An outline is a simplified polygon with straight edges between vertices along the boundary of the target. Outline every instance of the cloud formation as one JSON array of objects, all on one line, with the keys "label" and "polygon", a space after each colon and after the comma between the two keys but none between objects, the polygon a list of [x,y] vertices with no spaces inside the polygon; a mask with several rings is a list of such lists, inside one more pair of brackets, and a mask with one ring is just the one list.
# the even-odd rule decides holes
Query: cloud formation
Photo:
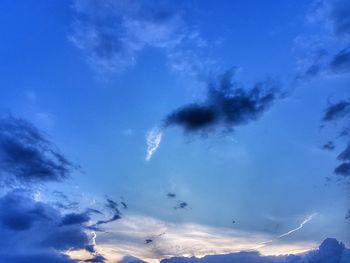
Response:
[{"label": "cloud formation", "polygon": [[57,181],[67,178],[76,167],[61,154],[55,145],[53,145],[43,133],[30,123],[22,119],[11,117],[2,117],[0,120],[0,179],[7,180],[17,180],[23,182],[34,182]]},{"label": "cloud formation", "polygon": [[350,12],[350,5],[349,1],[345,0],[333,0],[331,1],[324,1],[325,8],[327,8],[328,9],[329,19],[332,29],[335,35],[342,38],[346,38],[350,37],[350,20],[349,16]]},{"label": "cloud formation", "polygon": [[112,215],[111,218],[104,220],[100,220],[94,225],[97,226],[103,224],[105,224],[118,220],[122,218],[122,214],[119,210],[118,207],[118,203],[108,198],[106,198],[106,203],[105,207],[109,210]]},{"label": "cloud formation", "polygon": [[301,255],[293,255],[293,254],[285,256],[263,256],[256,252],[241,252],[228,254],[218,255],[209,255],[201,258],[191,257],[192,258],[184,257],[177,257],[161,260],[161,263],[199,263],[203,262],[208,263],[239,263],[243,262],[260,263],[311,263],[315,262],[320,263],[347,263],[350,259],[350,249],[345,248],[344,244],[339,242],[335,239],[331,238],[326,238],[322,243],[317,250],[312,251]]},{"label": "cloud formation", "polygon": [[152,157],[158,148],[161,142],[162,138],[162,133],[158,128],[154,128],[148,132],[146,136],[147,148],[146,160],[149,161],[150,161]]},{"label": "cloud formation", "polygon": [[279,238],[281,238],[289,235],[303,228],[305,224],[312,220],[317,214],[318,213],[313,213],[313,214],[309,216],[304,220],[303,221],[298,227],[287,232],[280,235]]},{"label": "cloud formation", "polygon": [[323,121],[327,122],[332,121],[336,121],[341,119],[342,118],[346,117],[350,112],[350,102],[348,101],[342,100],[334,104],[329,105],[326,109],[324,114]]},{"label": "cloud formation", "polygon": [[350,5],[348,0],[322,0],[313,5],[312,11],[308,16],[308,21],[315,25],[319,25],[321,30],[315,32],[311,38],[309,33],[307,36],[297,38],[301,45],[308,48],[300,61],[301,68],[298,73],[296,79],[301,80],[310,80],[316,77],[321,77],[338,76],[350,73],[350,47],[343,44],[348,42],[350,38]]},{"label": "cloud formation", "polygon": [[[345,126],[346,127],[342,128],[341,137],[346,136],[350,140],[348,132],[349,127],[350,123],[350,104],[349,100],[342,100],[338,102],[330,105],[325,109],[324,115],[322,119],[324,123],[331,123],[335,122],[336,123],[340,122],[345,121]],[[344,177],[350,176],[350,141],[343,151],[337,156],[337,160],[341,162],[334,170],[335,175],[345,176]]]},{"label": "cloud formation", "polygon": [[85,246],[89,244],[89,239],[82,225],[77,224],[65,225],[60,224],[64,218],[58,210],[51,206],[45,203],[37,201],[31,198],[27,190],[17,190],[8,193],[0,198],[0,233],[1,237],[0,244],[1,248],[0,253],[0,262],[75,262],[64,255],[65,250],[76,250],[85,249]]},{"label": "cloud formation", "polygon": [[207,99],[201,103],[194,103],[186,105],[172,112],[165,118],[164,127],[175,126],[179,126],[183,128],[186,133],[206,133],[220,129],[230,131],[240,125],[246,124],[252,121],[259,119],[263,113],[268,110],[277,97],[278,91],[277,84],[271,81],[259,82],[254,85],[251,90],[245,90],[240,83],[232,82],[234,71],[229,71],[219,77],[219,83],[209,83],[208,88]]},{"label": "cloud formation", "polygon": [[[133,255],[147,262],[156,262],[164,258],[172,256],[192,255],[201,257],[210,254],[220,254],[238,251],[252,250],[255,247],[260,252],[265,255],[285,254],[292,253],[292,251],[303,252],[317,246],[312,241],[302,242],[291,239],[287,239],[282,242],[275,235],[267,233],[243,231],[235,228],[223,228],[183,222],[182,223],[168,222],[149,217],[137,215],[125,215],[123,219],[114,222],[106,226],[106,232],[99,233],[99,243],[98,247],[108,259],[116,259],[126,255]],[[263,240],[274,240],[262,247],[257,247]],[[145,244],[146,239],[153,240],[149,244]]]},{"label": "cloud formation", "polygon": [[74,15],[73,32],[70,38],[75,45],[85,54],[89,62],[99,71],[110,73],[119,72],[135,64],[139,53],[147,47],[158,48],[165,52],[170,64],[173,69],[190,73],[196,71],[205,69],[212,61],[204,58],[199,54],[198,50],[206,46],[206,42],[200,35],[198,31],[189,29],[188,25],[184,21],[181,9],[182,2],[178,2],[153,0],[132,1],[126,0],[117,1],[109,0],[105,1],[91,0],[75,0],[73,7]]},{"label": "cloud formation", "polygon": [[[336,74],[342,74],[349,73],[350,71],[350,47],[348,47],[340,51],[336,54],[335,55],[330,62],[329,67],[332,72]],[[350,13],[350,11],[349,13],[348,16]]]},{"label": "cloud formation", "polygon": [[325,150],[334,150],[335,148],[335,146],[333,142],[331,141],[329,141],[321,147]]}]

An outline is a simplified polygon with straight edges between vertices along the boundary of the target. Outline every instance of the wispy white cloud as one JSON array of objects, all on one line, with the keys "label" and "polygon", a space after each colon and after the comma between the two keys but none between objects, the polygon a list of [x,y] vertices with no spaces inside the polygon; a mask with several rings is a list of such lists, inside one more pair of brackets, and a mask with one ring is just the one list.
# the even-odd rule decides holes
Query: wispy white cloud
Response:
[{"label": "wispy white cloud", "polygon": [[154,153],[155,153],[161,142],[162,136],[162,131],[157,128],[154,128],[148,132],[146,136],[147,148],[146,160],[149,161],[150,161]]},{"label": "wispy white cloud", "polygon": [[138,53],[147,47],[159,48],[164,51],[168,59],[170,67],[175,70],[192,74],[198,74],[199,71],[208,69],[211,65],[215,64],[213,60],[208,58],[207,54],[204,50],[208,47],[208,41],[203,38],[198,30],[191,28],[185,21],[181,7],[181,2],[163,1],[132,1],[124,0],[118,1],[108,0],[104,1],[88,0],[75,0],[73,7],[74,14],[73,31],[69,38],[86,56],[89,63],[101,73],[112,73],[119,72],[135,64]]},{"label": "wispy white cloud", "polygon": [[261,242],[255,246],[251,247],[251,249],[256,250],[257,250],[261,249],[269,244],[270,244],[279,239],[287,236],[303,228],[305,224],[312,220],[318,213],[314,213],[306,217],[306,219],[302,221],[300,225],[296,228],[289,231],[278,236],[279,237],[275,237],[272,239],[266,240],[262,242]]},{"label": "wispy white cloud", "polygon": [[313,214],[309,216],[304,220],[302,222],[298,227],[289,231],[285,233],[280,235],[279,238],[281,238],[289,235],[303,228],[305,224],[312,220],[317,214],[318,213],[313,213]]}]

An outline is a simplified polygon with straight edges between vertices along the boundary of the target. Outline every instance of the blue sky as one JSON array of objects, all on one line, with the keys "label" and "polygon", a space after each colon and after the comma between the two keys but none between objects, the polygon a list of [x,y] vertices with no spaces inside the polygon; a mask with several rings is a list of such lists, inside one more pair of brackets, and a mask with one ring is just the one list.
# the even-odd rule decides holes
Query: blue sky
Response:
[{"label": "blue sky", "polygon": [[[92,0],[60,1],[5,1],[0,2],[1,61],[0,134],[2,202],[15,197],[26,205],[41,205],[61,216],[78,212],[85,215],[80,235],[88,235],[95,249],[93,256],[104,256],[107,263],[128,255],[155,262],[165,257],[235,252],[254,248],[264,255],[292,253],[315,248],[327,237],[333,237],[349,246],[349,188],[350,162],[349,135],[338,136],[341,132],[349,130],[350,102],[349,84],[350,62],[349,42],[350,38],[349,5],[345,0],[305,1],[132,1]],[[53,143],[47,145],[40,139],[34,143],[23,134],[29,128]],[[52,169],[44,179],[31,170],[20,171],[39,164]],[[86,208],[104,211],[105,215],[120,215],[121,219],[98,225],[98,221],[109,221]],[[19,148],[14,156],[7,146],[24,144],[21,151],[31,149],[31,157],[22,158]],[[74,247],[71,258],[90,257],[82,245]],[[59,208],[56,203],[69,201],[79,203],[73,210]],[[147,140],[155,145],[154,152],[147,158]],[[105,204],[107,198],[120,204],[117,210]],[[68,164],[56,157],[56,151],[69,160]],[[142,243],[147,239],[153,240],[149,246]],[[54,248],[59,252],[66,251],[66,247]],[[197,244],[201,249],[192,249],[190,244]],[[25,126],[20,120],[24,120],[34,126]],[[178,243],[183,244],[181,249],[174,247]],[[122,201],[129,207],[123,210]],[[329,148],[322,147],[330,141]],[[171,192],[176,197],[166,197]]]}]

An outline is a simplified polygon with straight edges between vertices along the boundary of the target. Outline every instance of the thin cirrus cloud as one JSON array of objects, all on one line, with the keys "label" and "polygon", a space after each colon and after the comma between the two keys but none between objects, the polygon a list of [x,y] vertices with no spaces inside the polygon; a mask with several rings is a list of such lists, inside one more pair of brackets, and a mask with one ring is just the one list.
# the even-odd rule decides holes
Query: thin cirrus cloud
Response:
[{"label": "thin cirrus cloud", "polygon": [[146,138],[147,148],[146,161],[150,161],[152,157],[160,145],[162,138],[163,134],[161,130],[157,128],[154,128],[147,132]]},{"label": "thin cirrus cloud", "polygon": [[122,71],[136,63],[138,54],[147,47],[159,48],[164,51],[167,58],[172,69],[192,74],[196,74],[214,64],[216,61],[205,56],[205,52],[199,52],[199,50],[204,49],[207,44],[198,31],[189,28],[183,18],[181,7],[183,2],[160,1],[156,0],[148,1],[130,1],[126,0],[118,1],[109,0],[105,1],[87,0],[89,1],[75,0],[73,7],[74,14],[73,31],[70,37],[71,41],[85,54],[89,63],[100,73],[113,73]]}]

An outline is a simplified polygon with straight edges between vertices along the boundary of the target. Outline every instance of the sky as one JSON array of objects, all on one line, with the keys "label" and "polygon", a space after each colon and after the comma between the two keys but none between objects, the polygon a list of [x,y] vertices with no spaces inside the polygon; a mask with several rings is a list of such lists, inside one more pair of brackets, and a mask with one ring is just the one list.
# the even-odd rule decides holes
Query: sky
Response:
[{"label": "sky", "polygon": [[348,0],[268,1],[244,0],[226,1],[108,0],[18,1],[4,0],[0,2],[0,90],[0,259],[9,262],[210,262],[225,262],[218,255],[227,254],[228,262],[240,262],[242,255],[252,262],[290,262],[280,255],[295,254],[294,262],[311,262],[317,258],[330,258],[329,251],[338,251],[333,262],[349,262],[350,230],[350,5]]}]

